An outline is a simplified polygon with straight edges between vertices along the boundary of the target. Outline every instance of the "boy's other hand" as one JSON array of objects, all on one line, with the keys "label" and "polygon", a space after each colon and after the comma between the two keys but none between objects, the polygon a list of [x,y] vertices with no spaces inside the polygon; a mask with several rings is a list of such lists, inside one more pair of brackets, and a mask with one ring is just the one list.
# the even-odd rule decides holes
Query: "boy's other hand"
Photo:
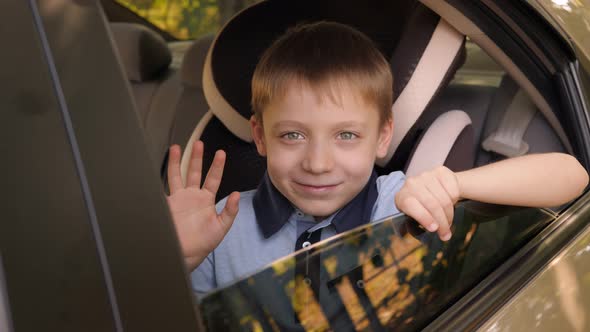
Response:
[{"label": "boy's other hand", "polygon": [[442,166],[416,176],[408,177],[402,189],[396,194],[395,201],[397,207],[400,211],[413,218],[425,228],[430,231],[437,231],[441,240],[446,241],[450,239],[451,235],[450,226],[452,223],[454,212],[454,204],[460,199],[460,194],[458,182],[454,172],[443,166]]},{"label": "boy's other hand", "polygon": [[217,151],[202,187],[201,184],[203,153],[204,148],[202,141],[196,141],[193,146],[187,175],[186,186],[182,181],[180,169],[181,148],[177,145],[171,146],[169,155],[168,170],[168,179],[170,194],[167,199],[187,267],[190,271],[197,267],[212,250],[216,248],[230,228],[238,212],[239,192],[233,192],[228,198],[225,206],[219,215],[215,207],[215,197],[221,181],[226,155],[222,150]]}]

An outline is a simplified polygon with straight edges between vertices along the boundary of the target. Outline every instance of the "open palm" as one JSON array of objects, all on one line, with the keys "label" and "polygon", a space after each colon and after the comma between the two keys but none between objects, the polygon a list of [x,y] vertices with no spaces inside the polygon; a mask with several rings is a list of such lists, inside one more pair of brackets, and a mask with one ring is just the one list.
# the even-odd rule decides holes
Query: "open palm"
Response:
[{"label": "open palm", "polygon": [[187,266],[191,269],[196,267],[218,245],[229,230],[238,211],[239,193],[235,192],[230,195],[223,210],[218,214],[215,207],[215,197],[221,181],[225,160],[225,152],[217,151],[211,166],[202,187],[201,187],[203,144],[200,140],[193,144],[185,186],[180,175],[180,147],[176,145],[171,147],[168,168],[168,177],[170,193],[167,199]]}]

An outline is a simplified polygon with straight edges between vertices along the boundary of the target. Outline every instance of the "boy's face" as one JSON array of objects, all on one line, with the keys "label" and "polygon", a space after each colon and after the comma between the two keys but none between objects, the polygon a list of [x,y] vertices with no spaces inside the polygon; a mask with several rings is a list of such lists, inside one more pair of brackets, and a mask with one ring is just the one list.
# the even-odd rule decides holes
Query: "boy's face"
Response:
[{"label": "boy's face", "polygon": [[291,84],[284,97],[274,101],[263,111],[261,124],[252,116],[251,121],[252,130],[257,149],[260,154],[267,157],[267,170],[272,183],[292,204],[305,213],[318,217],[326,217],[337,211],[355,197],[365,186],[372,172],[376,157],[384,157],[391,138],[393,123],[389,121],[380,125],[378,109],[368,104],[356,93],[346,86],[342,86],[334,94],[336,98],[320,95],[304,85]]}]

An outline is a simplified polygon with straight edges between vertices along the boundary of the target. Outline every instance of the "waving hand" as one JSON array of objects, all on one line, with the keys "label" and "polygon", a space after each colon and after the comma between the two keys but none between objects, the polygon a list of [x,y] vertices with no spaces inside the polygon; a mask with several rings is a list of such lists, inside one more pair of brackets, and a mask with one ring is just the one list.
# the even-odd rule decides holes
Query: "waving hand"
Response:
[{"label": "waving hand", "polygon": [[167,198],[168,204],[171,212],[186,264],[189,270],[195,269],[211,251],[216,248],[230,228],[238,211],[239,193],[233,192],[228,198],[225,206],[219,215],[215,207],[215,197],[221,181],[226,155],[222,150],[217,151],[202,187],[201,184],[203,152],[204,147],[202,141],[195,141],[189,163],[186,185],[182,181],[180,171],[180,161],[181,151],[179,146],[175,145],[170,148],[168,168],[168,178],[170,194]]}]

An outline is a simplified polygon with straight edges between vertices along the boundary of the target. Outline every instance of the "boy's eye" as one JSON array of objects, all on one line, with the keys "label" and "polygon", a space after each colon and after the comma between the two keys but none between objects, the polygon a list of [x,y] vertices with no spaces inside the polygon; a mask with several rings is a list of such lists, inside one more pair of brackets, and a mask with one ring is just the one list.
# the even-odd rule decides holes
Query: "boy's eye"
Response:
[{"label": "boy's eye", "polygon": [[304,138],[303,135],[297,132],[289,132],[284,134],[280,137],[289,140],[300,140]]},{"label": "boy's eye", "polygon": [[357,135],[351,132],[343,132],[338,135],[339,140],[340,139],[345,140],[350,140],[354,139],[358,137]]}]

